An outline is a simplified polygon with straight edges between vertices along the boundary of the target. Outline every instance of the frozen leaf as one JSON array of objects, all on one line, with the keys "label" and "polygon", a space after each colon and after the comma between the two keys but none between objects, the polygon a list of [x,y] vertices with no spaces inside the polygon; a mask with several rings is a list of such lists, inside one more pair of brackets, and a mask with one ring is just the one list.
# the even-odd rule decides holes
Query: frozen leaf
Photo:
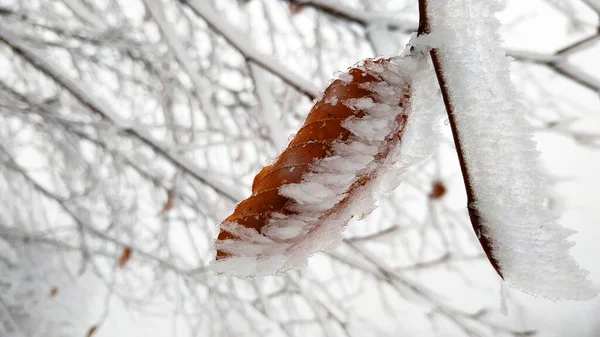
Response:
[{"label": "frozen leaf", "polygon": [[389,176],[393,176],[427,156],[432,148],[429,142],[413,138],[423,132],[432,139],[435,109],[421,114],[412,114],[412,102],[422,103],[425,93],[413,101],[413,87],[424,91],[431,83],[431,75],[422,76],[421,72],[432,73],[428,63],[419,57],[397,57],[386,59],[368,59],[354,66],[334,80],[315,103],[304,124],[281,155],[275,161],[257,174],[252,185],[252,196],[238,204],[233,214],[221,224],[221,230],[216,242],[217,260],[214,270],[241,276],[270,274],[304,266],[308,257],[319,251],[331,249],[341,242],[341,233],[351,219],[361,219],[375,208],[373,194],[383,182],[390,183]]},{"label": "frozen leaf", "polygon": [[129,247],[125,247],[123,250],[119,259],[119,265],[118,263],[119,268],[123,268],[128,262],[131,258],[132,253],[132,249]]},{"label": "frozen leaf", "polygon": [[432,189],[430,193],[430,198],[435,200],[440,199],[445,195],[447,191],[445,185],[440,181],[434,181],[432,185]]},{"label": "frozen leaf", "polygon": [[174,207],[176,198],[176,191],[175,186],[167,191],[167,199],[164,204],[159,214],[160,215],[164,214],[171,210]]}]

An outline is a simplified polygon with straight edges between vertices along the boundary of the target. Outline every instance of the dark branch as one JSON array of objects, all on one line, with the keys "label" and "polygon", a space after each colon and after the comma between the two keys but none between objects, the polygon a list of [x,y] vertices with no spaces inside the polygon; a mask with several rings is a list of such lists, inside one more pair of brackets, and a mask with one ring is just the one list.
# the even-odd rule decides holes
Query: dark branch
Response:
[{"label": "dark branch", "polygon": [[[434,48],[429,51],[441,91],[444,104],[447,114],[452,133],[454,143],[456,148],[467,196],[467,204],[469,216],[474,230],[490,262],[498,274],[503,278],[498,262],[494,259],[491,244],[482,229],[480,215],[473,205],[478,201],[475,189],[472,183],[470,171],[465,159],[465,150],[462,143],[462,139],[456,124],[456,111],[454,107],[452,99],[449,93],[449,87],[443,71],[443,67],[440,58],[440,51]],[[420,13],[418,35],[429,34],[431,30],[427,9],[428,0],[419,0],[419,15]]]},{"label": "dark branch", "polygon": [[[312,8],[328,15],[342,20],[356,23],[366,28],[374,22],[368,19],[369,14],[363,13],[357,10],[351,9],[344,6],[340,3],[336,3],[334,4],[321,1],[301,0],[286,0],[288,3]],[[400,31],[406,33],[414,32],[415,26],[397,24],[396,20],[390,20],[383,23],[387,30],[392,31]]]}]

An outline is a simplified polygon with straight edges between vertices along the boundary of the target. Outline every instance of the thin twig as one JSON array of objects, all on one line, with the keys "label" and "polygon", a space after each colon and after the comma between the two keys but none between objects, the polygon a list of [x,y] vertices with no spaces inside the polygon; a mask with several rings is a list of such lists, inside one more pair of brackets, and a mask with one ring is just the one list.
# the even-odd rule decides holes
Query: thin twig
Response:
[{"label": "thin twig", "polygon": [[343,2],[335,2],[320,0],[288,0],[288,3],[309,7],[327,14],[330,16],[343,20],[356,23],[366,28],[371,25],[376,24],[383,25],[387,29],[391,31],[400,31],[404,33],[409,33],[414,32],[415,27],[408,24],[400,24],[398,19],[375,13],[370,13],[357,9],[351,8],[343,4]]},{"label": "thin twig", "polygon": [[600,38],[600,31],[592,35],[576,41],[564,47],[549,55],[543,54],[539,54],[514,50],[508,50],[507,55],[513,58],[517,61],[535,64],[543,65],[566,78],[596,93],[600,93],[600,79],[590,75],[586,74],[567,62],[569,56],[597,42]]}]

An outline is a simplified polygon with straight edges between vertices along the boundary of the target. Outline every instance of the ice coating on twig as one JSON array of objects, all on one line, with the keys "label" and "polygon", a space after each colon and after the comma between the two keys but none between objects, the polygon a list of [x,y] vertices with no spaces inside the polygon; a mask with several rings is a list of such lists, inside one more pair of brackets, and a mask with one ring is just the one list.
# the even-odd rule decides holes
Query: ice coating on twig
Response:
[{"label": "ice coating on twig", "polygon": [[[319,101],[332,105],[342,104],[360,113],[347,118],[340,124],[351,133],[348,139],[335,143],[327,156],[314,162],[310,170],[299,183],[285,184],[278,189],[280,195],[290,199],[291,203],[286,205],[287,214],[277,213],[270,215],[267,226],[258,231],[233,222],[223,222],[220,230],[228,232],[237,239],[217,240],[215,245],[218,251],[226,252],[228,256],[211,265],[213,270],[238,276],[267,275],[305,266],[309,257],[317,252],[334,248],[341,242],[343,230],[350,220],[363,218],[375,208],[374,194],[383,182],[389,183],[389,176],[399,175],[398,169],[402,170],[428,156],[433,146],[417,146],[418,140],[405,139],[406,132],[415,137],[417,133],[428,128],[431,136],[434,117],[430,114],[423,112],[413,114],[411,106],[412,86],[432,85],[432,71],[427,61],[418,56],[393,58],[379,63],[368,60],[352,67],[380,80],[363,82],[358,85],[359,89],[372,93],[371,97],[358,98],[332,97],[320,97]],[[352,81],[352,75],[338,75],[339,79],[346,85]],[[401,145],[406,141],[415,148],[407,148]],[[429,76],[421,76],[420,72],[428,72]],[[432,136],[428,144],[435,142]],[[406,152],[408,156],[403,157],[401,152]]]},{"label": "ice coating on twig", "polygon": [[427,5],[427,14],[431,32],[443,32],[448,40],[436,50],[454,113],[457,134],[461,141],[474,195],[474,207],[479,214],[481,221],[481,234],[490,241],[492,254],[508,284],[529,293],[555,299],[587,299],[595,296],[596,291],[587,278],[588,272],[581,269],[568,252],[572,244],[567,239],[573,232],[557,224],[558,215],[546,206],[552,181],[543,175],[538,167],[538,153],[533,138],[533,128],[525,118],[527,108],[510,78],[510,65],[501,46],[501,39],[498,33],[500,24],[493,14],[502,8],[499,1],[428,0]]}]

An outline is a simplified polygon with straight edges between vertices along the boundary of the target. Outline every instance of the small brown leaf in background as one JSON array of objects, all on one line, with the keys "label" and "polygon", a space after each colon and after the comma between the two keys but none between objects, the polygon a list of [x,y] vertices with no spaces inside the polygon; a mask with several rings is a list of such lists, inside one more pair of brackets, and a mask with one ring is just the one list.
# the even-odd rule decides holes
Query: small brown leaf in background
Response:
[{"label": "small brown leaf in background", "polygon": [[445,195],[447,190],[444,184],[440,181],[436,181],[434,182],[433,183],[432,190],[430,193],[430,198],[436,200],[441,198]]},{"label": "small brown leaf in background", "polygon": [[130,247],[126,247],[124,248],[119,260],[119,268],[123,268],[131,258],[132,250]]},{"label": "small brown leaf in background", "polygon": [[172,209],[175,203],[176,197],[176,191],[174,186],[173,188],[169,189],[167,193],[167,199],[158,215],[166,214],[165,213]]},{"label": "small brown leaf in background", "polygon": [[97,326],[95,325],[89,328],[87,332],[86,337],[92,337],[95,333],[97,330]]},{"label": "small brown leaf in background", "polygon": [[50,290],[50,297],[55,297],[58,293],[58,288],[56,287],[52,287]]}]

